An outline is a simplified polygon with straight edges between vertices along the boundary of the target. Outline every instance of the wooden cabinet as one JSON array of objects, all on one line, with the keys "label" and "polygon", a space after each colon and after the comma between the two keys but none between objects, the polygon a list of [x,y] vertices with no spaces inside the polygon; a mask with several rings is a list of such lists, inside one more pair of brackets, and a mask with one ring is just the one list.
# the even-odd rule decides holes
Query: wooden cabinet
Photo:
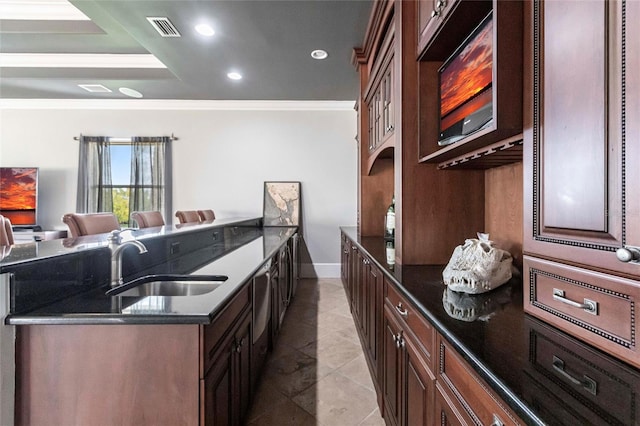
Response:
[{"label": "wooden cabinet", "polygon": [[[432,10],[437,12],[436,16],[428,21],[426,28],[433,32],[420,58],[420,111],[419,136],[420,140],[419,155],[420,161],[438,163],[440,168],[458,167],[485,169],[522,160],[522,77],[523,1],[436,0]],[[475,131],[464,135],[456,142],[443,147],[438,144],[442,114],[440,104],[441,88],[439,74],[439,69],[473,33],[484,17],[490,15],[492,33],[491,46],[491,59],[492,77],[487,96],[490,96],[491,120]],[[465,122],[473,120],[465,111],[470,105],[461,93],[456,93],[463,108],[459,111]],[[419,11],[423,15],[422,5]]]},{"label": "wooden cabinet", "polygon": [[435,376],[432,372],[432,360],[431,351],[435,337],[433,328],[417,315],[412,306],[396,291],[391,283],[387,281],[384,286],[385,296],[384,304],[383,349],[384,368],[382,373],[385,409],[385,417],[392,425],[428,425],[433,423],[434,407]]},{"label": "wooden cabinet", "polygon": [[251,321],[250,313],[247,313],[244,318],[236,328],[220,345],[217,351],[217,355],[213,358],[212,367],[205,375],[202,381],[202,391],[204,418],[204,425],[240,425],[248,410],[248,405],[251,400],[251,390],[250,386],[251,380],[251,339],[250,335]]},{"label": "wooden cabinet", "polygon": [[383,354],[384,360],[383,381],[385,417],[388,422],[393,425],[428,425],[433,423],[435,378],[429,367],[429,363],[417,344],[417,339],[409,329],[402,326],[395,313],[386,303],[384,309]]},{"label": "wooden cabinet", "polygon": [[394,134],[395,124],[394,108],[395,102],[394,85],[394,33],[393,26],[387,33],[372,68],[370,80],[363,97],[366,108],[368,124],[367,129],[368,151],[375,158],[374,152],[384,145],[393,147],[393,141],[388,139]]},{"label": "wooden cabinet", "polygon": [[[640,5],[633,1],[602,1],[582,2],[560,1],[535,1],[529,6],[527,20],[533,37],[528,55],[527,91],[531,96],[525,103],[527,122],[525,133],[525,229],[524,252],[530,255],[525,295],[525,310],[639,367],[640,359],[635,348],[635,316],[626,308],[612,305],[614,298],[634,306],[640,274],[640,264],[633,259],[640,242],[640,192],[636,191],[640,184],[637,162],[640,154],[640,103],[637,96],[627,95],[640,92]],[[582,307],[588,299],[600,305],[585,318]],[[569,28],[589,26],[590,31],[576,33]],[[613,333],[610,327],[599,328],[603,324],[617,324],[618,332]],[[535,257],[550,259],[558,264],[540,263]],[[578,269],[567,267],[560,264],[576,265]],[[547,304],[542,297],[551,298]],[[609,276],[591,271],[606,272]]]},{"label": "wooden cabinet", "polygon": [[522,425],[522,422],[486,384],[470,367],[442,336],[438,336],[438,348],[439,355],[437,379],[441,390],[451,402],[450,406],[452,412],[457,413],[456,418],[464,424],[463,419],[468,419],[470,424],[495,425]]},{"label": "wooden cabinet", "polygon": [[381,344],[382,332],[382,298],[383,276],[381,271],[366,254],[350,243],[348,238],[343,233],[343,260],[350,263],[341,265],[347,275],[342,279],[345,286],[350,289],[346,294],[351,307],[356,326],[370,371],[376,388],[381,386],[381,376],[383,368],[382,361],[382,348]]},{"label": "wooden cabinet", "polygon": [[528,316],[525,323],[529,331],[529,364],[524,370],[526,374],[536,386],[523,387],[523,398],[548,419],[550,424],[616,424],[635,425],[640,423],[638,409],[640,402],[640,374],[637,370],[571,337],[558,332],[551,327]]},{"label": "wooden cabinet", "polygon": [[[630,171],[637,167],[637,157],[628,154],[639,153],[640,133],[630,133],[627,124],[637,125],[640,115],[636,98],[629,105],[625,93],[638,93],[640,74],[637,64],[623,62],[624,57],[638,57],[640,28],[636,2],[613,2],[601,0],[588,2],[554,1],[533,1],[530,19],[535,43],[530,53],[533,70],[528,79],[532,98],[528,103],[530,124],[525,135],[527,144],[525,169],[527,185],[525,251],[530,253],[640,277],[640,265],[620,262],[615,251],[622,246],[640,246],[639,193],[631,189],[639,186],[638,174]],[[576,25],[589,26],[592,30],[575,34],[570,28]]]},{"label": "wooden cabinet", "polygon": [[204,359],[204,374],[201,380],[201,393],[204,424],[209,425],[219,424],[240,425],[248,409],[248,404],[251,400],[251,385],[253,378],[251,366],[252,360],[252,343],[251,286],[247,283],[240,292],[227,306],[212,324],[203,327]]},{"label": "wooden cabinet", "polygon": [[431,39],[432,39],[442,23],[446,18],[449,12],[457,0],[417,0],[418,14],[418,31],[417,52],[418,56],[424,50]]},{"label": "wooden cabinet", "polygon": [[436,422],[443,426],[464,426],[473,424],[465,417],[460,413],[455,404],[451,399],[448,394],[439,383],[436,383],[435,408]]},{"label": "wooden cabinet", "polygon": [[[378,395],[379,406],[387,424],[392,426],[405,425],[410,426],[440,424],[465,425],[491,424],[518,425],[523,423],[505,403],[473,370],[456,350],[448,343],[395,283],[379,269],[372,256],[343,233],[343,260],[347,260],[352,264],[347,269],[347,281],[354,281],[351,297],[363,299],[360,304],[350,300],[354,308],[353,314]],[[357,310],[361,305],[365,313],[362,321]]]}]

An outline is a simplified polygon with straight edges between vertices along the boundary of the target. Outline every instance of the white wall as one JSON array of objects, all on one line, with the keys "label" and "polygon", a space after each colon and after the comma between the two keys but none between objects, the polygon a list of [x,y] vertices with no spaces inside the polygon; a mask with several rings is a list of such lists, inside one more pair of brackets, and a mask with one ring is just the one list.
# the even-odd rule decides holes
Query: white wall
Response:
[{"label": "white wall", "polygon": [[230,109],[224,109],[224,102],[217,102],[215,108],[167,109],[104,109],[92,106],[82,109],[82,103],[72,103],[73,110],[63,101],[54,106],[23,108],[4,103],[0,111],[0,166],[36,166],[40,168],[39,183],[39,223],[46,229],[66,229],[60,219],[64,213],[75,211],[78,144],[73,138],[81,134],[113,136],[117,137],[174,135],[180,139],[173,143],[174,177],[173,210],[213,208],[218,217],[261,216],[262,210],[263,181],[282,180],[302,181],[304,237],[311,260],[318,276],[339,276],[339,226],[356,224],[357,147],[354,138],[356,130],[356,116],[351,103],[228,103]]}]

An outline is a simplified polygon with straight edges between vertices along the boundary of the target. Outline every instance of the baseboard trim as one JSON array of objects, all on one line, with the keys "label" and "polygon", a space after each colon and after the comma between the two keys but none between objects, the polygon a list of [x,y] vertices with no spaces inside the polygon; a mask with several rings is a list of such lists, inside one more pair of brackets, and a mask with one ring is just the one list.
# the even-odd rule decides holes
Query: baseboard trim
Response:
[{"label": "baseboard trim", "polygon": [[341,274],[341,263],[302,263],[300,273],[301,278],[340,278]]}]

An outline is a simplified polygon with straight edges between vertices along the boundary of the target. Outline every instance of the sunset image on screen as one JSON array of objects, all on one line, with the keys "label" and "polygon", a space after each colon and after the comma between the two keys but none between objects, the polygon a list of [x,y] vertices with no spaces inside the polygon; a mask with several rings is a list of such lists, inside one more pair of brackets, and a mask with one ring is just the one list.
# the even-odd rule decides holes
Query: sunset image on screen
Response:
[{"label": "sunset image on screen", "polygon": [[0,214],[9,218],[14,225],[27,224],[32,224],[35,220],[35,216],[37,197],[37,168],[0,168]]},{"label": "sunset image on screen", "polygon": [[[492,84],[492,21],[491,19],[443,70],[440,76],[441,104],[440,103],[441,117],[444,121],[446,116],[466,102],[472,99]],[[474,107],[475,111],[482,105]]]}]

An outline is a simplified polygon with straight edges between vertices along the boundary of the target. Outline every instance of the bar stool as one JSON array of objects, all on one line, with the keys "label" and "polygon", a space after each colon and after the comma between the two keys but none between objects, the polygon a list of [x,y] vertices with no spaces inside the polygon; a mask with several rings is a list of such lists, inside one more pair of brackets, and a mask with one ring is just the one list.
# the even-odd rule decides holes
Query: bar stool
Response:
[{"label": "bar stool", "polygon": [[0,246],[10,246],[14,244],[14,239],[12,227],[10,220],[4,216],[0,215]]},{"label": "bar stool", "polygon": [[182,211],[178,210],[180,211],[176,211],[175,215],[178,219],[181,224],[188,223],[198,223],[200,222],[200,218],[197,211],[195,210],[188,210]]},{"label": "bar stool", "polygon": [[121,228],[115,214],[103,212],[105,213],[89,213],[85,214],[77,213],[68,213],[63,216],[62,221],[69,227],[70,237],[75,237],[105,233]]},{"label": "bar stool", "polygon": [[215,215],[213,210],[209,209],[210,210],[199,210],[197,211],[200,218],[200,221],[204,222],[207,221],[212,221],[215,219]]},{"label": "bar stool", "polygon": [[131,217],[137,224],[140,229],[145,228],[151,227],[164,226],[165,224],[164,220],[160,211],[136,211],[131,213]]}]

